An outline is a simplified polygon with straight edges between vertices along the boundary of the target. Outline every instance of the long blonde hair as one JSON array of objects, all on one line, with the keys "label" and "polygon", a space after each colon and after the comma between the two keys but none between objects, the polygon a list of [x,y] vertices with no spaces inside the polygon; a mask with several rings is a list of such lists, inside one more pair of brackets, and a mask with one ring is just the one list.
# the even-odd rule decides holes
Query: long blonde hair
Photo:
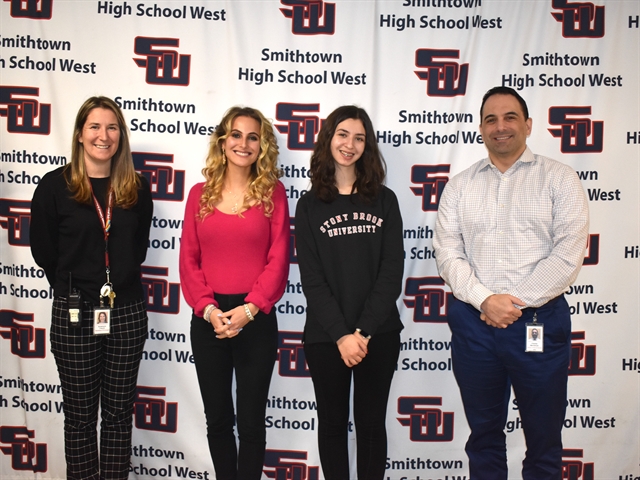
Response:
[{"label": "long blonde hair", "polygon": [[243,200],[243,204],[237,215],[241,216],[242,211],[247,209],[253,203],[262,206],[265,216],[270,217],[273,211],[272,195],[278,180],[283,174],[277,166],[278,150],[277,142],[272,125],[259,110],[249,107],[234,106],[227,111],[212,135],[205,167],[202,171],[205,180],[200,201],[199,218],[203,219],[208,215],[214,212],[215,205],[221,200],[225,173],[227,168],[222,149],[222,145],[231,131],[234,120],[239,117],[248,117],[257,121],[260,125],[260,150],[257,161],[251,166],[250,183]]},{"label": "long blonde hair", "polygon": [[92,202],[92,195],[84,160],[84,148],[80,140],[83,128],[91,111],[96,108],[102,108],[112,111],[117,119],[120,135],[118,148],[111,161],[110,184],[114,192],[114,204],[122,208],[129,208],[137,203],[138,195],[138,190],[141,184],[139,177],[135,170],[132,157],[128,135],[128,129],[121,110],[112,99],[102,96],[95,96],[86,100],[80,108],[76,117],[73,133],[71,163],[66,166],[64,173],[69,190],[73,193],[73,199],[80,203],[88,204]]}]

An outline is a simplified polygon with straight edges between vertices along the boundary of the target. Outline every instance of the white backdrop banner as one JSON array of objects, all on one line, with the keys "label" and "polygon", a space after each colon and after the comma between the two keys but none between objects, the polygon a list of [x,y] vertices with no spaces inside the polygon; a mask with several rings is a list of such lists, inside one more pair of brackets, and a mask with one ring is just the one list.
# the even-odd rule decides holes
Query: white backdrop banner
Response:
[{"label": "white backdrop banner", "polygon": [[[136,169],[151,181],[155,210],[143,276],[151,319],[135,405],[131,479],[215,479],[207,446],[205,420],[189,343],[190,308],[183,299],[177,267],[186,192],[201,178],[211,132],[228,107],[238,104],[256,107],[275,123],[290,211],[309,187],[308,168],[311,151],[322,120],[340,104],[357,104],[370,112],[388,168],[387,185],[396,192],[402,209],[406,260],[403,292],[398,301],[406,330],[388,407],[389,445],[386,480],[468,480],[464,446],[469,432],[451,368],[450,332],[445,320],[451,293],[437,274],[432,243],[439,197],[447,180],[487,154],[478,131],[480,98],[492,85],[516,88],[528,102],[534,128],[528,143],[534,152],[563,161],[578,171],[590,203],[591,229],[582,271],[567,295],[574,316],[568,407],[564,433],[564,480],[640,480],[639,310],[640,258],[640,3],[635,0],[597,0],[577,3],[564,0],[259,0],[135,1],[5,0],[0,3],[0,246],[2,253],[0,273],[0,477],[8,479],[64,479],[62,395],[49,343],[51,288],[29,251],[30,199],[42,175],[69,161],[73,121],[80,104],[91,95],[111,96],[122,108],[129,126]],[[317,480],[322,478],[316,443],[316,405],[301,343],[305,309],[295,251],[295,224],[291,221],[291,271],[285,295],[277,305],[281,340],[265,420],[269,437],[263,479]],[[519,478],[525,446],[516,403],[506,422],[511,478]]]}]

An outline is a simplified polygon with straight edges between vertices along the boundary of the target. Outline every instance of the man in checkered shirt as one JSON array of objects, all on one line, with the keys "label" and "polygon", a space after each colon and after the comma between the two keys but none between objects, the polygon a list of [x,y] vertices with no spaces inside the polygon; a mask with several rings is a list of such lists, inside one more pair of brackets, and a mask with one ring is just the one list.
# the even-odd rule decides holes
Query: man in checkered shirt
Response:
[{"label": "man in checkered shirt", "polygon": [[[514,89],[496,86],[486,93],[482,101],[480,130],[489,155],[454,177],[446,185],[439,206],[434,242],[439,273],[452,290],[455,300],[448,306],[448,322],[452,332],[453,371],[459,387],[471,433],[466,445],[471,480],[507,480],[506,438],[504,431],[512,385],[521,418],[527,446],[522,472],[524,480],[562,479],[562,428],[565,415],[571,342],[571,322],[568,305],[563,295],[576,278],[584,258],[588,232],[588,211],[587,200],[577,174],[569,167],[557,161],[532,153],[525,143],[532,126],[526,103]],[[532,340],[533,328],[539,334]]]}]

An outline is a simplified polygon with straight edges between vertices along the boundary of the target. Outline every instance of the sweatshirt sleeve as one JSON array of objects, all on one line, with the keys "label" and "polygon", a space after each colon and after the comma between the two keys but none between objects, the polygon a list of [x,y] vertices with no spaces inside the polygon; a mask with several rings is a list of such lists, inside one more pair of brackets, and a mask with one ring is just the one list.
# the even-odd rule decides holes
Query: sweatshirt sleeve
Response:
[{"label": "sweatshirt sleeve", "polygon": [[344,335],[353,333],[348,327],[346,320],[336,299],[333,295],[327,282],[323,267],[310,224],[309,211],[310,198],[314,194],[310,191],[297,202],[295,221],[296,235],[296,247],[302,285],[308,306],[308,311],[314,312],[314,319],[318,321],[323,329],[335,343]]},{"label": "sweatshirt sleeve", "polygon": [[203,182],[192,186],[186,203],[179,257],[179,268],[180,278],[183,294],[188,304],[193,308],[196,315],[202,316],[204,308],[209,304],[217,305],[214,299],[214,293],[207,283],[201,265],[201,258],[202,254],[198,234],[197,224],[200,220],[197,217]]},{"label": "sweatshirt sleeve", "polygon": [[30,239],[30,248],[35,261],[45,272],[48,282],[52,287],[55,283],[59,253],[58,236],[59,230],[57,208],[57,200],[55,194],[56,180],[49,174],[43,178],[35,190],[31,204]]},{"label": "sweatshirt sleeve", "polygon": [[384,189],[384,208],[385,220],[383,228],[383,236],[379,271],[372,289],[367,299],[362,313],[356,326],[370,335],[374,335],[379,327],[387,321],[402,290],[402,282],[404,267],[404,253],[402,223],[402,219],[397,198],[391,189]]},{"label": "sweatshirt sleeve", "polygon": [[289,272],[289,254],[290,220],[286,192],[282,183],[278,182],[274,190],[272,198],[274,207],[270,221],[270,243],[267,255],[267,262],[263,271],[256,280],[251,290],[245,298],[245,301],[253,303],[264,313],[269,313],[274,304],[281,298],[285,290]]}]

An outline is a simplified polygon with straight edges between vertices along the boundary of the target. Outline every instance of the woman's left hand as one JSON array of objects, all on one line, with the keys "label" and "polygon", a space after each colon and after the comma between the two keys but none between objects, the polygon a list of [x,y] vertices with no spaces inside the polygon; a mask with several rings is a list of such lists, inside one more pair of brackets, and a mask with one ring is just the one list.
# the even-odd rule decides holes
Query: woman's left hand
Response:
[{"label": "woman's left hand", "polygon": [[345,335],[336,342],[341,356],[346,366],[350,368],[355,366],[361,362],[365,358],[368,353],[368,339],[359,334],[357,336],[355,333]]},{"label": "woman's left hand", "polygon": [[[245,312],[244,305],[239,306],[234,308],[221,314],[225,326],[217,331],[217,338],[223,339],[224,338],[232,338],[238,335],[242,329],[250,321]],[[248,308],[254,317],[258,314],[259,308],[252,303],[247,303]]]}]

